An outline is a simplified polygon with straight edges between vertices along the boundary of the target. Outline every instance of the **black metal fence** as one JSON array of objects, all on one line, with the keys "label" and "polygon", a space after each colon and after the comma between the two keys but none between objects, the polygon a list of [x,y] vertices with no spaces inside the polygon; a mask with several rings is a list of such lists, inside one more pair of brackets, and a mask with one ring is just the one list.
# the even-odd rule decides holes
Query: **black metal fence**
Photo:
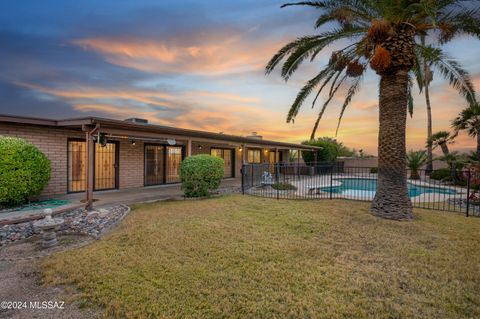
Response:
[{"label": "black metal fence", "polygon": [[[285,164],[247,164],[242,166],[242,193],[257,196],[281,199],[344,199],[366,201],[371,201],[374,197],[377,184],[377,173],[376,168],[364,167],[346,167],[341,163],[319,163],[310,165],[302,164]],[[480,195],[478,191],[479,175],[470,170],[447,172],[447,177],[437,173],[427,174],[425,170],[408,171],[408,192],[414,207],[435,210],[463,213],[467,216],[480,216]],[[441,171],[445,175],[445,170]]]}]

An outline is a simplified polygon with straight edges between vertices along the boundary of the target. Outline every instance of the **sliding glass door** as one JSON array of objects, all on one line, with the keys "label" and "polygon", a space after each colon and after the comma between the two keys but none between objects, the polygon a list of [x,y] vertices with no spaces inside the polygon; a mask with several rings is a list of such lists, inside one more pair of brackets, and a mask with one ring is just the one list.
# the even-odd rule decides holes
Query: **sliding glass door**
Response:
[{"label": "sliding glass door", "polygon": [[152,185],[163,184],[164,182],[165,161],[164,160],[164,149],[165,149],[163,145],[145,145],[145,185]]},{"label": "sliding glass door", "polygon": [[180,181],[180,165],[183,158],[183,146],[169,146],[163,145],[145,144],[145,186],[171,183],[176,183]]},{"label": "sliding glass door", "polygon": [[211,155],[214,156],[222,158],[224,161],[224,178],[234,177],[234,153],[232,149],[216,148],[211,148]]}]

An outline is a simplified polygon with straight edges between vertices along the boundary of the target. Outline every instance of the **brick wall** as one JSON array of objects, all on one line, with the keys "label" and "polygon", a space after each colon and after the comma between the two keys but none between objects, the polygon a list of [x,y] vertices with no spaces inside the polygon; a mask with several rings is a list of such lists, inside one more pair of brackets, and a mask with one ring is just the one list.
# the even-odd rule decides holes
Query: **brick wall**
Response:
[{"label": "brick wall", "polygon": [[135,145],[133,145],[127,140],[121,140],[119,144],[119,188],[122,189],[126,188],[143,187],[144,185],[144,143],[142,142],[136,141]]},{"label": "brick wall", "polygon": [[67,140],[69,137],[74,138],[81,138],[85,136],[80,132],[56,128],[52,128],[41,126],[31,126],[11,124],[6,124],[2,123],[0,126],[0,135],[17,137],[25,139],[37,146],[39,150],[43,152],[51,162],[51,178],[47,186],[42,192],[41,197],[50,197],[56,195],[67,193]]},{"label": "brick wall", "polygon": [[[48,198],[57,195],[62,195],[67,193],[67,142],[68,138],[84,138],[85,134],[77,130],[71,130],[42,126],[28,125],[6,124],[2,123],[0,126],[0,135],[20,137],[25,139],[38,147],[47,157],[51,162],[52,173],[51,178],[47,186],[41,194],[41,198]],[[119,142],[119,188],[122,189],[140,187],[144,187],[144,143],[139,141],[132,145],[130,141],[121,139]],[[242,165],[242,153],[247,150],[240,151],[238,147],[226,144],[221,144],[192,141],[192,154],[210,154],[211,147],[226,148],[235,148],[235,177],[239,178]],[[265,149],[261,149],[262,162],[268,162],[268,154]],[[288,151],[283,154],[283,160],[287,162],[288,156]]]}]

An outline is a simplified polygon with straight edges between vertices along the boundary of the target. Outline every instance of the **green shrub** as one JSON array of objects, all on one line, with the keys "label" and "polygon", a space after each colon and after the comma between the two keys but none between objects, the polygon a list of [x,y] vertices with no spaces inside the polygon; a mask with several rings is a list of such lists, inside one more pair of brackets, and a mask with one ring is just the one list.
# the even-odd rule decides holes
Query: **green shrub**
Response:
[{"label": "green shrub", "polygon": [[378,172],[378,167],[373,167],[371,168],[370,169],[370,173],[375,174],[379,173]]},{"label": "green shrub", "polygon": [[[337,157],[339,152],[338,145],[335,141],[329,138],[317,138],[319,139],[303,141],[302,144],[314,146],[321,147],[321,149],[317,150],[316,158],[317,162],[328,162],[335,161]],[[315,160],[315,152],[307,151],[302,151],[301,155],[304,161],[308,165],[312,164]]]},{"label": "green shrub", "polygon": [[187,197],[197,197],[208,196],[210,192],[218,188],[224,176],[224,164],[223,159],[208,155],[197,155],[185,158],[181,165],[180,176],[182,185],[182,189]]},{"label": "green shrub", "polygon": [[276,190],[296,190],[297,188],[297,187],[289,183],[285,182],[279,182],[277,183],[273,183],[271,187]]},{"label": "green shrub", "polygon": [[448,181],[446,180],[451,180],[451,170],[447,168],[444,168],[433,171],[430,175],[430,178],[436,180],[443,180]]},{"label": "green shrub", "polygon": [[0,136],[0,206],[4,207],[17,205],[25,203],[30,197],[40,194],[49,181],[51,171],[50,162],[44,154],[38,150],[35,146],[23,139],[11,137],[6,137]]}]

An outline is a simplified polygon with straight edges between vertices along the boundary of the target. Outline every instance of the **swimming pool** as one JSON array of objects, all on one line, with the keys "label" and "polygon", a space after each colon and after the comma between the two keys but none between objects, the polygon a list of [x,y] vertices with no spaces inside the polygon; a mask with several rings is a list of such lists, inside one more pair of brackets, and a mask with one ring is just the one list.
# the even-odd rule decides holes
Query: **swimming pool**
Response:
[{"label": "swimming pool", "polygon": [[[340,185],[331,187],[330,186],[322,188],[322,191],[338,194],[350,196],[363,197],[373,198],[375,194],[377,186],[377,179],[353,178],[339,178],[334,180],[341,183]],[[425,186],[416,185],[409,183],[407,183],[408,192],[410,197],[415,197],[424,194],[433,193],[435,194],[452,195],[456,193],[456,191],[452,189],[442,188],[436,188]]]}]

